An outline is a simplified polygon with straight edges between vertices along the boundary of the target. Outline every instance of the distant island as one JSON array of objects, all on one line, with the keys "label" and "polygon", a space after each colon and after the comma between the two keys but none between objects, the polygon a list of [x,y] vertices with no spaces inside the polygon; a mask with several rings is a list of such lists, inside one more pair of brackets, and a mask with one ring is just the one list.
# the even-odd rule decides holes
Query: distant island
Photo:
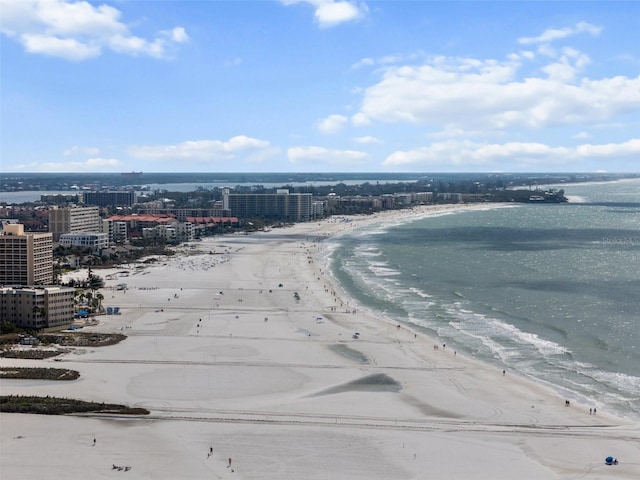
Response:
[{"label": "distant island", "polygon": [[129,172],[125,172],[121,173],[121,176],[128,179],[138,179],[142,177],[143,176],[143,172],[138,172],[133,171]]},{"label": "distant island", "polygon": [[[225,187],[233,187],[237,185],[277,185],[281,188],[289,188],[296,192],[305,192],[314,187],[345,184],[352,185],[413,184],[422,190],[427,186],[434,186],[441,193],[459,192],[464,193],[476,193],[505,188],[533,188],[539,185],[552,185],[601,181],[613,181],[628,178],[639,178],[640,174],[618,173],[382,173],[378,172],[354,173],[297,173],[293,172],[275,173],[167,172],[161,173],[132,171],[119,173],[3,173],[0,177],[0,192],[30,191],[72,191],[74,186],[94,190],[103,190],[129,188],[139,189],[145,186],[140,183],[143,178],[146,185],[166,185],[163,190],[172,191],[171,184],[193,184],[200,185],[204,188]],[[301,189],[302,185],[309,189]]]}]

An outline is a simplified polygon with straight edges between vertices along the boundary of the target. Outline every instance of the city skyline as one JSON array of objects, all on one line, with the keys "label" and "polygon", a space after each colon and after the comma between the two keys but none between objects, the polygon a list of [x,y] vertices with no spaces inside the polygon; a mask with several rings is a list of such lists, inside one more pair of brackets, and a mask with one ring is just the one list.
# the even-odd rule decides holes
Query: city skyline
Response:
[{"label": "city skyline", "polygon": [[179,2],[32,0],[0,0],[1,106],[0,171],[7,172],[218,172],[637,172],[640,155],[640,36],[636,27],[640,6],[637,2],[441,2],[297,0]]}]

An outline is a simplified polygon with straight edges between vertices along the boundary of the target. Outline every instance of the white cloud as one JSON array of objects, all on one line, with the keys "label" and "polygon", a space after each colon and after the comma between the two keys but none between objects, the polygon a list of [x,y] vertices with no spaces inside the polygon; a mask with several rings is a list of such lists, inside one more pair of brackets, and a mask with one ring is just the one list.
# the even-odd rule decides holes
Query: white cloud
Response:
[{"label": "white cloud", "polygon": [[185,29],[182,27],[175,27],[170,31],[170,35],[173,41],[177,43],[184,43],[188,41],[189,39]]},{"label": "white cloud", "polygon": [[571,138],[578,139],[585,139],[590,138],[590,135],[586,132],[582,131],[572,136]]},{"label": "white cloud", "polygon": [[518,43],[525,45],[546,43],[576,35],[582,33],[587,33],[596,36],[601,32],[602,28],[585,22],[580,22],[572,26],[559,29],[547,29],[540,35],[536,37],[523,37],[518,39]]},{"label": "white cloud", "polygon": [[353,125],[358,126],[364,126],[369,125],[371,124],[371,120],[369,116],[364,113],[360,112],[352,116],[351,119]]},{"label": "white cloud", "polygon": [[37,53],[62,58],[73,61],[80,61],[85,60],[99,56],[102,53],[100,47],[96,45],[90,45],[84,44],[72,38],[62,39],[52,36],[32,34],[23,34],[21,39],[26,51],[30,53]]},{"label": "white cloud", "polygon": [[463,140],[452,140],[434,143],[418,149],[394,152],[383,161],[384,166],[397,168],[408,167],[414,169],[427,169],[435,167],[455,167],[464,166],[482,168],[489,170],[499,165],[502,169],[535,167],[552,168],[559,165],[576,164],[583,161],[608,159],[617,160],[634,160],[640,155],[640,139],[632,139],[622,143],[597,145],[585,144],[574,147],[556,147],[534,142],[510,142],[502,144],[487,144]]},{"label": "white cloud", "polygon": [[91,155],[94,156],[99,155],[100,151],[98,148],[88,147],[80,147],[75,145],[65,151],[62,153],[66,156],[81,154]]},{"label": "white cloud", "polygon": [[121,161],[117,159],[111,158],[103,158],[97,157],[99,158],[89,158],[84,164],[88,167],[94,168],[109,167],[119,167],[123,165]]},{"label": "white cloud", "polygon": [[353,141],[359,144],[380,144],[383,142],[382,141],[372,136],[363,136],[361,137],[355,137],[354,136]]},{"label": "white cloud", "polygon": [[431,126],[448,129],[499,130],[510,128],[541,128],[545,126],[601,121],[640,109],[640,76],[633,78],[621,76],[592,80],[588,78],[574,79],[581,68],[590,62],[587,56],[573,50],[565,50],[559,60],[542,68],[547,78],[531,76],[521,80],[517,78],[521,64],[516,60],[497,61],[462,58],[435,57],[425,64],[417,66],[396,66],[386,69],[380,81],[366,88],[359,113],[352,115],[353,125],[365,125],[373,121],[406,123]]},{"label": "white cloud", "polygon": [[13,169],[14,171],[33,172],[43,172],[47,173],[60,172],[115,172],[123,170],[124,166],[123,162],[117,159],[111,158],[90,158],[85,161],[43,162],[36,162],[29,164],[16,165]]},{"label": "white cloud", "polygon": [[576,153],[579,158],[610,158],[614,159],[619,158],[633,158],[637,160],[640,156],[640,139],[633,139],[626,142],[617,144],[613,143],[598,145],[584,144],[576,147]]},{"label": "white cloud", "polygon": [[368,153],[351,150],[334,150],[316,146],[298,146],[289,148],[287,152],[288,157],[291,163],[298,164],[312,164],[350,165],[366,165],[369,159]]},{"label": "white cloud", "polygon": [[314,16],[316,21],[321,28],[327,28],[335,26],[345,22],[352,21],[361,18],[367,14],[368,8],[366,4],[361,2],[328,0],[281,0],[284,5],[292,5],[300,3],[305,3],[310,5],[315,9]]},{"label": "white cloud", "polygon": [[355,70],[366,67],[379,66],[388,66],[404,62],[414,62],[425,58],[425,53],[421,51],[418,51],[407,54],[398,53],[386,55],[376,58],[366,57],[351,65],[351,69]]},{"label": "white cloud", "polygon": [[224,61],[224,66],[227,67],[236,67],[241,65],[243,61],[242,58],[238,57],[232,59]]},{"label": "white cloud", "polygon": [[68,0],[1,0],[2,12],[0,19],[0,31],[7,36],[14,38],[22,44],[28,52],[51,56],[73,61],[81,61],[100,56],[104,48],[130,55],[145,55],[157,58],[167,58],[174,46],[188,41],[188,35],[183,27],[175,27],[171,30],[161,31],[154,39],[146,39],[133,35],[126,24],[121,21],[121,12],[112,6],[106,5],[95,6],[86,1],[72,2]]},{"label": "white cloud", "polygon": [[353,64],[351,68],[354,69],[358,69],[363,67],[367,67],[375,65],[375,61],[373,58],[367,57],[366,57]]},{"label": "white cloud", "polygon": [[128,153],[135,158],[158,160],[175,160],[186,159],[204,161],[228,160],[237,159],[239,155],[244,152],[248,156],[256,156],[260,150],[266,150],[271,148],[269,142],[245,136],[236,136],[227,141],[211,140],[188,141],[174,145],[157,145],[133,146],[128,149]]},{"label": "white cloud", "polygon": [[323,133],[328,134],[332,134],[336,133],[342,129],[348,122],[348,118],[344,116],[335,114],[327,117],[316,122],[316,128]]}]

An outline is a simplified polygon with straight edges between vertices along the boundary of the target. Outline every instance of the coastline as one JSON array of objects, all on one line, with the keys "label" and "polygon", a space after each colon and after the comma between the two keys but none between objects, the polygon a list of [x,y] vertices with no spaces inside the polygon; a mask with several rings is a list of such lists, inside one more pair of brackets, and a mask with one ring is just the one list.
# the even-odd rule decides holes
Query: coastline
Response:
[{"label": "coastline", "polygon": [[[123,315],[98,317],[101,324],[84,330],[122,332],[130,337],[117,346],[79,350],[60,359],[64,367],[80,370],[82,378],[65,386],[36,382],[2,381],[3,394],[44,394],[102,401],[115,401],[148,408],[152,416],[144,419],[106,419],[102,416],[47,417],[2,414],[0,466],[9,479],[30,475],[36,478],[105,478],[118,474],[111,465],[132,465],[128,475],[137,478],[408,478],[602,478],[636,478],[640,469],[640,433],[638,423],[605,414],[589,415],[587,404],[564,408],[564,398],[543,385],[452,352],[424,334],[377,316],[375,312],[358,310],[320,260],[328,238],[363,225],[398,220],[398,211],[370,217],[352,217],[352,222],[322,221],[246,236],[217,237],[183,248],[178,256],[138,269],[133,265],[128,276],[107,282],[104,305],[120,305]],[[405,215],[444,214],[445,208],[426,207]],[[34,365],[34,361],[1,359],[1,366]],[[607,454],[622,460],[614,468],[603,464]],[[129,284],[126,293],[113,288],[122,281]],[[233,466],[227,469],[227,457],[233,458]]]},{"label": "coastline", "polygon": [[[640,421],[636,410],[618,408],[622,403],[607,403],[602,396],[595,395],[591,396],[588,392],[572,389],[571,382],[556,382],[537,371],[533,372],[519,371],[517,362],[512,365],[508,362],[498,360],[494,357],[488,356],[477,356],[478,351],[471,351],[463,341],[456,346],[456,336],[444,335],[441,339],[434,331],[435,327],[426,322],[421,324],[411,321],[415,312],[411,310],[407,317],[405,312],[394,320],[393,316],[386,318],[382,316],[381,312],[371,311],[377,307],[364,306],[361,302],[357,308],[367,311],[370,316],[388,321],[393,324],[400,322],[404,327],[426,335],[433,339],[435,344],[446,340],[448,346],[456,347],[458,352],[468,356],[488,366],[499,369],[506,368],[513,368],[512,375],[518,375],[523,378],[541,385],[561,397],[582,405],[587,409],[594,406],[603,411],[608,411],[613,415],[631,421]],[[428,207],[425,213],[416,212],[406,215],[382,217],[377,221],[366,222],[362,225],[375,227],[369,230],[373,235],[384,234],[396,226],[405,225],[418,219],[449,214],[510,208],[522,208],[522,204],[473,204],[458,206],[454,208],[444,208],[440,211],[433,211]],[[325,268],[336,288],[346,297],[350,297],[350,293],[344,290],[328,265],[328,259],[325,258]],[[336,245],[331,242],[341,235],[348,235],[350,231],[337,234],[327,241],[330,249]],[[420,296],[430,297],[432,291],[428,290],[419,292]],[[393,266],[391,275],[396,274],[399,267]],[[365,304],[370,303],[366,296],[363,300]],[[358,302],[352,298],[351,301],[354,305]],[[353,239],[348,243],[355,245]],[[357,231],[353,238],[358,238]],[[354,296],[361,298],[357,292]],[[403,288],[408,288],[405,282]],[[352,292],[355,286],[351,285]],[[391,292],[384,289],[387,294]]]}]

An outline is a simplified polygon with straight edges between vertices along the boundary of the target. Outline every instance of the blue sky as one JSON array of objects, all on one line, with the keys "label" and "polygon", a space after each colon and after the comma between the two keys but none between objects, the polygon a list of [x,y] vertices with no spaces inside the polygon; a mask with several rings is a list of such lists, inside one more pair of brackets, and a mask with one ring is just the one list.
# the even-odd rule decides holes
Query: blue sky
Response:
[{"label": "blue sky", "polygon": [[201,172],[640,172],[640,1],[553,2],[264,0],[260,1],[138,1],[0,0],[0,110],[1,118],[0,159],[2,172]]}]

